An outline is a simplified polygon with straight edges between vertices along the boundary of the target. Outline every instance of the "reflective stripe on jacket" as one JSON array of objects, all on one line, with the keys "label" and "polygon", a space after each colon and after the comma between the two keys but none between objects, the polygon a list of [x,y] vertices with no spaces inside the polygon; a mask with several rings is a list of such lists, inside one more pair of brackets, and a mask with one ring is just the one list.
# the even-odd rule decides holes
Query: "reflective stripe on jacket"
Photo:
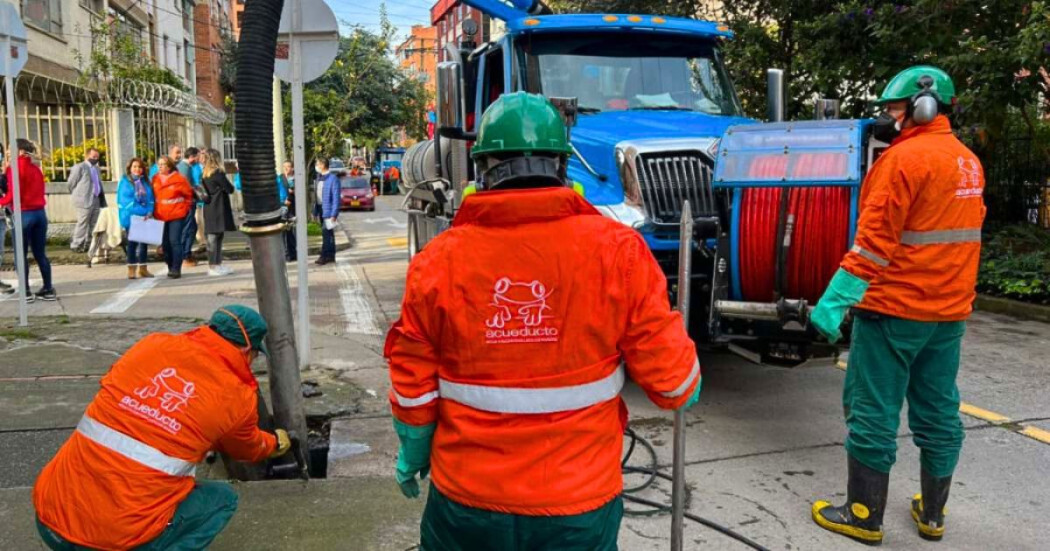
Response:
[{"label": "reflective stripe on jacket", "polygon": [[275,437],[258,429],[256,382],[247,361],[247,355],[207,327],[181,335],[155,334],[146,337],[126,352],[101,381],[101,387],[71,437],[42,471],[34,487],[33,500],[39,521],[73,544],[100,549],[130,549],[156,538],[167,525],[179,505],[193,489],[195,466],[209,450],[218,448],[243,461],[260,461],[275,450]]},{"label": "reflective stripe on jacket", "polygon": [[417,426],[437,422],[431,455],[433,483],[453,501],[476,508],[527,515],[572,515],[597,509],[622,491],[620,460],[626,409],[618,394],[628,376],[658,405],[668,409],[685,404],[701,376],[694,345],[684,330],[681,317],[670,310],[666,280],[638,232],[603,217],[572,189],[561,188],[479,193],[467,197],[451,228],[439,236],[411,261],[400,320],[390,329],[385,346],[393,384],[390,399],[394,415],[403,422]]},{"label": "reflective stripe on jacket", "polygon": [[939,116],[930,124],[906,129],[874,164],[863,184],[860,217],[854,245],[841,263],[844,269],[869,282],[870,286],[859,308],[917,321],[951,321],[967,319],[972,310],[980,252],[981,230],[985,212],[982,196],[985,182],[982,166],[976,156],[953,136],[947,117]]}]

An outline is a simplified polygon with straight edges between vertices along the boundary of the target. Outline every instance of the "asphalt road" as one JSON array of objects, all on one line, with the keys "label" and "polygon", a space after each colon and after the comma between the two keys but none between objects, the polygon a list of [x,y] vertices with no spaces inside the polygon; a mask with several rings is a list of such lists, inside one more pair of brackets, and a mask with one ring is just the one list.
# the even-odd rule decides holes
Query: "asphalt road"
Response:
[{"label": "asphalt road", "polygon": [[[688,413],[687,471],[691,511],[723,524],[772,549],[860,549],[864,547],[818,529],[808,517],[811,502],[831,496],[838,502],[845,491],[844,427],[841,408],[842,368],[830,361],[789,369],[755,365],[728,353],[703,351],[704,387],[701,403]],[[969,324],[959,382],[965,404],[967,437],[949,505],[948,536],[938,547],[918,539],[907,510],[908,499],[919,489],[918,452],[911,442],[905,417],[900,430],[898,460],[891,482],[884,549],[1045,549],[1046,511],[1050,510],[1050,380],[1050,325],[977,312]],[[379,355],[383,332],[397,318],[407,263],[404,217],[396,198],[381,198],[375,213],[346,213],[342,218],[355,247],[339,254],[337,264],[310,269],[311,319],[315,336],[315,361],[378,398],[362,403],[360,424],[377,418],[375,432],[374,454],[344,460],[334,472],[386,472],[395,443],[388,436],[385,397],[388,385]],[[113,316],[136,319],[203,319],[218,305],[229,302],[257,303],[249,263],[231,262],[236,274],[223,278],[208,278],[203,267],[185,271],[182,281],[159,280],[150,284],[127,282],[122,266],[55,267],[59,302],[30,305],[30,315],[66,315],[73,319],[98,319],[101,325]],[[4,408],[5,396],[28,393],[43,383],[11,382],[19,376],[14,357],[0,353],[0,417],[0,458],[12,459],[11,448],[35,450],[35,457],[17,455],[21,466],[0,476],[0,487],[25,486],[66,433],[57,430],[36,432],[32,419]],[[633,427],[654,446],[660,467],[670,470],[671,416],[653,407],[636,387],[625,390]],[[621,532],[621,547],[627,551],[668,548],[669,516],[627,517]],[[66,381],[39,394],[41,400],[50,395],[61,403],[40,414],[75,416],[86,393],[74,382]],[[687,522],[687,548],[743,549],[747,548],[707,528]],[[644,496],[669,503],[669,486],[657,485]],[[0,318],[13,319],[16,305],[11,300],[0,302]],[[288,265],[294,293],[297,286],[294,265]],[[14,446],[13,433],[25,440]]]}]

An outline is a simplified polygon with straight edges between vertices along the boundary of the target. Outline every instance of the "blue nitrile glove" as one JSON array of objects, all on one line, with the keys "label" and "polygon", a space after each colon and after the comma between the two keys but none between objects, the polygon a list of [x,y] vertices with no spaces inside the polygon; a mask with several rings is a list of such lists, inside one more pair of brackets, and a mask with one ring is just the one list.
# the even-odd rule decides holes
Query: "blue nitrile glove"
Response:
[{"label": "blue nitrile glove", "polygon": [[700,396],[702,385],[702,375],[698,381],[694,391],[690,398],[684,405],[682,409],[688,410],[690,408],[694,405],[698,403]]},{"label": "blue nitrile glove", "polygon": [[394,418],[394,427],[400,441],[396,470],[396,478],[405,497],[412,498],[418,497],[420,493],[418,482],[415,477],[418,472],[420,480],[426,477],[429,471],[431,445],[436,423],[420,426],[408,425]]},{"label": "blue nitrile glove", "polygon": [[840,268],[836,272],[824,294],[811,312],[809,318],[814,327],[833,344],[839,340],[842,336],[839,329],[849,308],[860,302],[869,286],[869,283]]}]

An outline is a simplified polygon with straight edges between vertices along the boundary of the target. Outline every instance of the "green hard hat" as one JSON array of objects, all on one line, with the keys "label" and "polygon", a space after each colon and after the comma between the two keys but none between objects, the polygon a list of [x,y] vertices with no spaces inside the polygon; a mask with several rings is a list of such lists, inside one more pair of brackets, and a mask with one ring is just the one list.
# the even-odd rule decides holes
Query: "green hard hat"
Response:
[{"label": "green hard hat", "polygon": [[888,83],[875,104],[882,105],[891,102],[909,99],[924,88],[920,83],[923,78],[927,77],[932,80],[931,90],[938,95],[941,103],[945,105],[951,105],[955,97],[955,88],[951,78],[946,72],[936,67],[925,65],[911,67],[900,72]]},{"label": "green hard hat", "polygon": [[555,106],[543,96],[524,92],[517,92],[501,96],[486,110],[481,119],[477,139],[472,149],[472,158],[486,155],[515,152],[519,153],[548,152],[564,155],[570,155],[572,151],[568,143],[564,121]]}]

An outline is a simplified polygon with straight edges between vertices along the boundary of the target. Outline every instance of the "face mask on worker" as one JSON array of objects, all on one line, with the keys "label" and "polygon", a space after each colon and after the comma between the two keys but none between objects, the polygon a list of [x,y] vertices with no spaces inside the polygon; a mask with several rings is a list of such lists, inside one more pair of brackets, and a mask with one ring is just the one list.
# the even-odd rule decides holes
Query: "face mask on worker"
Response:
[{"label": "face mask on worker", "polygon": [[88,160],[91,165],[97,165],[99,161],[99,159],[95,157],[92,157],[88,159]]},{"label": "face mask on worker", "polygon": [[883,111],[875,121],[873,127],[873,137],[876,139],[886,143],[890,143],[901,134],[902,122],[894,117],[887,111]]}]

